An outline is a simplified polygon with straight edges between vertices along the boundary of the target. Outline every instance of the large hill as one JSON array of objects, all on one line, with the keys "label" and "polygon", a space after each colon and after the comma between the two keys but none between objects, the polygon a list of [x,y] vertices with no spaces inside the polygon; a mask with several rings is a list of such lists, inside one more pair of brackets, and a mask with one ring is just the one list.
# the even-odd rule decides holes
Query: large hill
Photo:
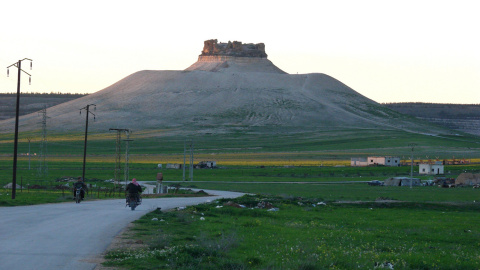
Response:
[{"label": "large hill", "polygon": [[[390,109],[363,96],[339,81],[327,75],[318,73],[293,75],[284,72],[267,59],[263,44],[219,43],[215,40],[205,41],[204,48],[197,62],[183,71],[139,71],[98,92],[49,108],[47,112],[49,119],[47,125],[49,132],[81,132],[85,127],[84,114],[79,117],[79,110],[90,104],[96,104],[95,121],[88,126],[91,132],[107,132],[111,128],[127,128],[134,131],[147,130],[162,130],[163,134],[227,133],[249,130],[253,127],[264,132],[298,132],[315,129],[326,130],[338,128],[377,129],[395,129],[427,134],[449,133],[446,129],[423,122]],[[38,114],[30,114],[21,117],[20,130],[34,130],[40,128]],[[0,121],[1,132],[13,132],[13,119]]]}]

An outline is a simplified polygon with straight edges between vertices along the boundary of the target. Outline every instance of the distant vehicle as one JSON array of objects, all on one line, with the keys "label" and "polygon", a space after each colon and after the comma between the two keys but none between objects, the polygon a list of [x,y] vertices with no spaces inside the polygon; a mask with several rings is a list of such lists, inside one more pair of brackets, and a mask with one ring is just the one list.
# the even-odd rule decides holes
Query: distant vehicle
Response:
[{"label": "distant vehicle", "polygon": [[384,184],[384,182],[382,181],[377,180],[373,180],[368,182],[367,181],[368,185],[375,186],[383,186]]}]

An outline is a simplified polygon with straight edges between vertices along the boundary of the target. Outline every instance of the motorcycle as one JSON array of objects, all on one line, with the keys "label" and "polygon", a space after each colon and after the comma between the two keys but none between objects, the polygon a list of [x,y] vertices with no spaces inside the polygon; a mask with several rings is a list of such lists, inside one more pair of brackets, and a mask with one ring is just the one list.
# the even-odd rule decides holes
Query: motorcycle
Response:
[{"label": "motorcycle", "polygon": [[81,195],[83,188],[76,188],[75,193],[75,201],[76,203],[80,203],[82,199],[81,196]]},{"label": "motorcycle", "polygon": [[131,193],[126,195],[126,207],[130,207],[132,211],[135,210],[136,207],[141,204],[142,200],[140,194]]}]

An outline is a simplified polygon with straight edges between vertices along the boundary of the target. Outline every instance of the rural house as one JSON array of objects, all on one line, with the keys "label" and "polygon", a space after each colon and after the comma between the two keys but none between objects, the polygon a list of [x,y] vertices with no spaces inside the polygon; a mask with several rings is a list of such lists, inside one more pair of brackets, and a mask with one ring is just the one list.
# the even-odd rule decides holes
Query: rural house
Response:
[{"label": "rural house", "polygon": [[441,161],[438,161],[434,163],[436,164],[420,164],[419,167],[419,174],[431,175],[435,175],[444,174],[444,166]]},{"label": "rural house", "polygon": [[397,167],[400,166],[400,159],[399,157],[387,156],[373,156],[367,158],[368,164],[370,166],[380,165],[387,166],[393,166]]}]

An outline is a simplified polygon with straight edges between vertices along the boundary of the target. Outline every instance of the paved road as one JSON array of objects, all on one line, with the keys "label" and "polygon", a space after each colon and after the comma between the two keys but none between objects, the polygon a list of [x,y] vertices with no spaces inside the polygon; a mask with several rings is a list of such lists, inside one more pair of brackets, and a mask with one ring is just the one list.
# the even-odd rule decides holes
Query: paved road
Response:
[{"label": "paved road", "polygon": [[0,207],[0,269],[21,270],[27,269],[31,270],[36,269],[94,269],[96,265],[94,261],[104,252],[114,238],[118,234],[131,222],[160,206],[164,210],[182,206],[193,205],[214,200],[221,197],[230,198],[241,196],[242,193],[215,191],[206,191],[217,196],[213,197],[187,198],[172,198],[144,199],[141,205],[134,211],[126,207],[123,199],[95,201],[85,201],[79,204],[71,203],[48,204],[31,206],[11,207]]}]

